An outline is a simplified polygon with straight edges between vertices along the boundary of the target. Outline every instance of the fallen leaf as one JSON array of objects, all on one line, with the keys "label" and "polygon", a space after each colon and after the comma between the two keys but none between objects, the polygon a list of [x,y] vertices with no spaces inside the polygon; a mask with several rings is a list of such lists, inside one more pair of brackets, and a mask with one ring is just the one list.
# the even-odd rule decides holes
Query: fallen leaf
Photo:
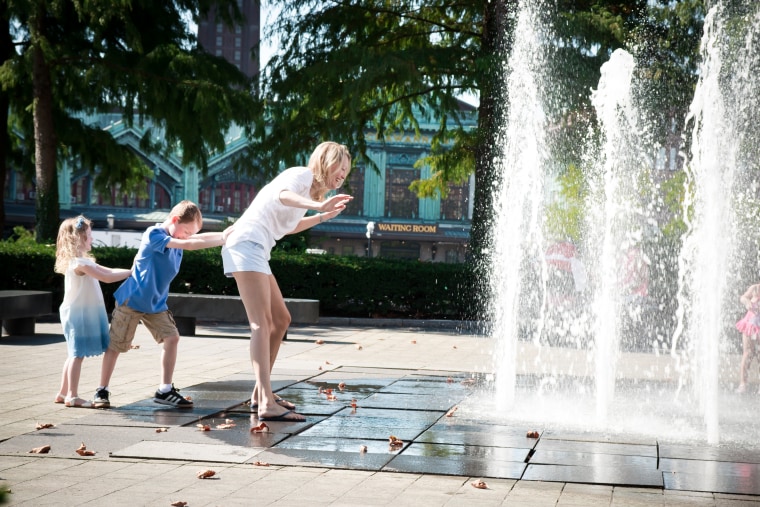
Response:
[{"label": "fallen leaf", "polygon": [[362,445],[361,444],[359,453],[366,453],[367,451],[367,447],[366,445]]},{"label": "fallen leaf", "polygon": [[215,471],[208,469],[206,470],[202,470],[197,473],[197,477],[200,479],[206,479],[214,476],[215,475]]},{"label": "fallen leaf", "polygon": [[357,408],[357,403],[356,399],[352,399],[351,402],[351,407],[355,409]]},{"label": "fallen leaf", "polygon": [[192,401],[192,397],[188,395],[189,396],[184,396],[186,400],[191,401]]},{"label": "fallen leaf", "polygon": [[411,344],[415,344],[418,342],[415,340],[411,340]]},{"label": "fallen leaf", "polygon": [[534,439],[539,438],[539,432],[537,431],[528,431],[526,437],[528,438],[532,438]]},{"label": "fallen leaf", "polygon": [[252,463],[254,466],[258,466],[267,467],[271,465],[268,462],[256,461]]},{"label": "fallen leaf", "polygon": [[337,396],[335,395],[329,394],[331,395],[327,395],[326,399],[329,401],[335,401],[337,400]]},{"label": "fallen leaf", "polygon": [[325,363],[326,365],[330,365],[332,364],[331,362],[326,360]]},{"label": "fallen leaf", "polygon": [[451,377],[448,377],[447,379],[447,383],[453,383],[454,381],[455,380]]},{"label": "fallen leaf", "polygon": [[319,371],[322,371],[322,367],[321,364],[318,368]]},{"label": "fallen leaf", "polygon": [[173,507],[185,507],[187,506],[187,502],[183,501],[176,501],[169,504]]},{"label": "fallen leaf", "polygon": [[199,424],[195,425],[198,427],[200,431],[209,431],[211,430],[210,425]]},{"label": "fallen leaf", "polygon": [[90,450],[83,450],[77,449],[76,452],[78,455],[83,456],[94,456],[95,454],[95,452]]},{"label": "fallen leaf", "polygon": [[471,482],[471,484],[474,488],[481,489],[488,489],[488,485],[481,479]]},{"label": "fallen leaf", "polygon": [[51,449],[51,445],[45,445],[35,448],[28,452],[30,453],[47,454]]},{"label": "fallen leaf", "polygon": [[54,428],[55,426],[54,424],[50,423],[37,423],[36,425],[36,429],[39,430],[43,429]]},{"label": "fallen leaf", "polygon": [[157,433],[166,432],[168,431],[168,428],[164,428],[166,427],[162,428],[156,428],[156,430],[155,430]]},{"label": "fallen leaf", "polygon": [[453,349],[457,349],[457,346],[455,345],[454,344]]},{"label": "fallen leaf", "polygon": [[331,388],[326,388],[321,391],[321,392],[329,396],[333,394],[333,389]]},{"label": "fallen leaf", "polygon": [[253,433],[269,432],[269,429],[265,422],[261,422],[260,424],[254,427],[249,430]]},{"label": "fallen leaf", "polygon": [[339,390],[342,391],[346,388],[346,386],[345,382],[340,382],[338,385]]},{"label": "fallen leaf", "polygon": [[449,410],[446,414],[446,417],[452,417],[457,410],[458,410],[458,406],[454,406],[453,408]]},{"label": "fallen leaf", "polygon": [[140,345],[131,345],[130,349],[139,349],[140,347]]},{"label": "fallen leaf", "polygon": [[362,345],[358,344],[356,344],[355,347],[357,350],[361,350],[363,349]]},{"label": "fallen leaf", "polygon": [[324,340],[322,339],[317,339],[316,341],[315,339],[315,344],[321,345],[324,344]]},{"label": "fallen leaf", "polygon": [[389,443],[392,448],[397,447],[403,446],[404,442],[400,439],[396,437],[392,434],[389,438]]},{"label": "fallen leaf", "polygon": [[216,429],[218,429],[223,430],[232,428],[236,426],[237,425],[233,424],[225,423],[226,424],[222,424],[216,425]]}]

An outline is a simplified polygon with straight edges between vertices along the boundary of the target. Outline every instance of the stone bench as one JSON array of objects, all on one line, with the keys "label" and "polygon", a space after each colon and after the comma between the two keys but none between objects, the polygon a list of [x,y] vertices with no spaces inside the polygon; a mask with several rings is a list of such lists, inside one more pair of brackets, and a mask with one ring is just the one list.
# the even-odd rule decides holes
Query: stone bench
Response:
[{"label": "stone bench", "polygon": [[[180,334],[194,337],[197,320],[238,323],[247,323],[248,321],[244,306],[239,296],[170,293],[167,301],[168,307],[173,316]],[[319,300],[285,298],[285,303],[291,315],[291,322],[295,324],[316,324],[319,320]]]},{"label": "stone bench", "polygon": [[35,335],[36,318],[51,314],[52,310],[52,292],[44,291],[18,290],[0,290],[0,318],[3,327],[8,335]]}]

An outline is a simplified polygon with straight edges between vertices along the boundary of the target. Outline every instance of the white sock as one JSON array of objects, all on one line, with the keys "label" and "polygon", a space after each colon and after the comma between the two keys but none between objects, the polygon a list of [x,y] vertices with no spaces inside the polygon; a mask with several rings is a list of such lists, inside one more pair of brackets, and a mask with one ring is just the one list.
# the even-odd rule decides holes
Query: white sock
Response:
[{"label": "white sock", "polygon": [[172,387],[172,384],[160,384],[158,389],[160,393],[164,394],[170,391]]}]

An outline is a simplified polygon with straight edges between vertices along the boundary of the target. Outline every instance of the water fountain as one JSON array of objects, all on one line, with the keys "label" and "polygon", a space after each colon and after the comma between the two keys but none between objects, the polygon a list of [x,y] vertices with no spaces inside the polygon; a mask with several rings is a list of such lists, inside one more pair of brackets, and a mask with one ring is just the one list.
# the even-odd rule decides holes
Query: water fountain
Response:
[{"label": "water fountain", "polygon": [[[757,178],[753,178],[751,148],[757,145],[758,126],[752,119],[760,94],[757,73],[760,32],[760,9],[748,6],[742,23],[733,23],[727,38],[726,11],[721,1],[712,6],[706,19],[699,80],[687,122],[690,134],[683,154],[686,182],[683,218],[688,228],[678,249],[667,259],[652,259],[644,252],[647,242],[663,241],[658,229],[662,209],[654,168],[659,143],[646,121],[635,72],[635,57],[624,51],[616,51],[601,70],[601,80],[590,98],[596,111],[598,135],[588,135],[584,166],[588,187],[585,242],[578,246],[592,279],[586,299],[585,318],[570,327],[562,347],[548,346],[546,341],[557,321],[552,321],[552,267],[545,254],[550,241],[544,227],[546,188],[557,169],[546,138],[546,99],[552,86],[546,63],[550,27],[539,18],[543,5],[522,1],[508,70],[509,116],[504,123],[503,185],[495,194],[492,294],[492,336],[497,337],[494,414],[512,420],[527,420],[595,430],[664,434],[711,443],[758,441],[758,425],[751,423],[757,403],[733,394],[730,387],[738,372],[735,345],[740,335],[731,327],[739,310],[736,292],[757,279],[757,272],[748,274],[748,251],[757,252],[747,212],[757,206]],[[621,290],[626,268],[636,263],[656,278],[667,263],[678,267],[678,279],[671,282],[670,302]],[[651,325],[653,317],[665,321]],[[650,326],[630,326],[643,321]],[[628,345],[639,339],[639,348]]]}]

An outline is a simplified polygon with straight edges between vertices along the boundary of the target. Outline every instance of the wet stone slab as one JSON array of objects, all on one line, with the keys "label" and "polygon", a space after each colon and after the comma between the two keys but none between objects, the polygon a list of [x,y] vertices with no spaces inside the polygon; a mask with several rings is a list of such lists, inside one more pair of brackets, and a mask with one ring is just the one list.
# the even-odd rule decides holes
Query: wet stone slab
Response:
[{"label": "wet stone slab", "polygon": [[547,464],[580,466],[601,467],[622,467],[627,466],[655,470],[657,467],[657,457],[636,456],[616,454],[604,454],[589,452],[553,451],[542,450],[539,448],[530,458],[529,462],[532,464]]},{"label": "wet stone slab", "polygon": [[445,412],[449,410],[461,400],[461,395],[452,395],[445,393],[434,395],[388,393],[383,392],[374,394],[361,401],[361,406],[371,408],[381,408],[405,410],[438,411]]},{"label": "wet stone slab", "polygon": [[750,495],[760,495],[760,475],[754,470],[741,471],[741,464],[736,464],[737,468],[732,475],[723,475],[715,472],[705,473],[689,473],[663,472],[664,487],[669,490],[700,491],[718,493]]},{"label": "wet stone slab", "polygon": [[112,453],[112,457],[146,459],[157,459],[232,463],[243,463],[250,460],[264,450],[263,448],[255,448],[218,444],[196,443],[183,443],[155,441],[143,441]]},{"label": "wet stone slab", "polygon": [[538,440],[534,438],[527,438],[525,428],[519,427],[494,425],[464,424],[459,423],[456,415],[452,417],[443,417],[415,440],[418,442],[460,444],[465,445],[519,448],[533,448]]},{"label": "wet stone slab", "polygon": [[289,466],[308,466],[356,470],[380,471],[394,456],[380,453],[362,453],[357,450],[348,452],[284,448],[276,447],[265,451],[257,455],[255,459],[274,465]]},{"label": "wet stone slab", "polygon": [[412,411],[358,408],[355,412],[351,409],[344,409],[334,416],[327,419],[303,432],[303,436],[316,437],[327,437],[361,439],[386,439],[392,435],[406,441],[414,439],[434,423],[443,414],[436,412]]},{"label": "wet stone slab", "polygon": [[656,458],[658,454],[657,444],[645,445],[606,442],[586,441],[566,440],[554,438],[548,438],[542,435],[542,437],[536,445],[536,450],[546,452],[554,451],[575,452],[591,453],[605,455],[644,456]]},{"label": "wet stone slab", "polygon": [[612,467],[603,465],[597,466],[574,466],[551,464],[528,464],[522,479],[527,480],[553,482],[563,482],[593,484],[625,486],[634,487],[652,487],[663,488],[662,472],[651,468],[631,466]]},{"label": "wet stone slab", "polygon": [[394,458],[383,470],[388,471],[423,473],[517,479],[521,477],[526,467],[525,460],[530,450],[526,449],[484,447],[426,443],[412,443]]}]

